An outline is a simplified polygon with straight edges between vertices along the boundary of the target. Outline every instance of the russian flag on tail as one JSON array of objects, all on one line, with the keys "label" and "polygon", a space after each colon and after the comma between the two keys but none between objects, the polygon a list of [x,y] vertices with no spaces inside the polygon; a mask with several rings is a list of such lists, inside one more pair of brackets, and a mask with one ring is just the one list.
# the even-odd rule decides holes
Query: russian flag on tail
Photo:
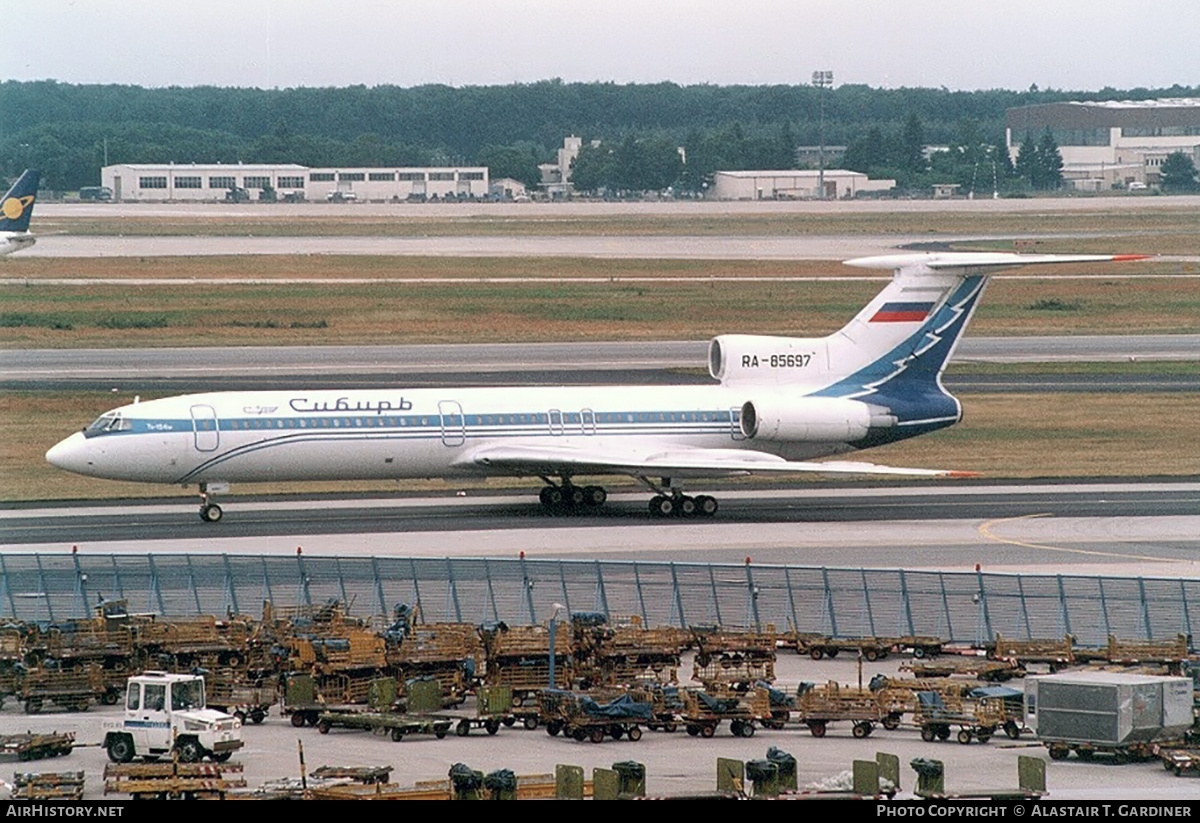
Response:
[{"label": "russian flag on tail", "polygon": [[870,318],[869,322],[923,322],[934,306],[934,302],[887,302]]}]

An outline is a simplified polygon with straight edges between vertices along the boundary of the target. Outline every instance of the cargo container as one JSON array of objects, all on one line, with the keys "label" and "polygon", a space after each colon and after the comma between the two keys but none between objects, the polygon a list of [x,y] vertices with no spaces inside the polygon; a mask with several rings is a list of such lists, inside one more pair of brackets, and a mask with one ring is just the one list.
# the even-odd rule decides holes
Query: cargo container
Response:
[{"label": "cargo container", "polygon": [[1150,758],[1152,745],[1158,742],[1184,739],[1193,724],[1193,684],[1189,678],[1095,671],[1031,677],[1026,680],[1026,711],[1028,724],[1048,749],[1052,759],[1065,759],[1072,750],[1085,760],[1096,754],[1111,754],[1119,761]]}]

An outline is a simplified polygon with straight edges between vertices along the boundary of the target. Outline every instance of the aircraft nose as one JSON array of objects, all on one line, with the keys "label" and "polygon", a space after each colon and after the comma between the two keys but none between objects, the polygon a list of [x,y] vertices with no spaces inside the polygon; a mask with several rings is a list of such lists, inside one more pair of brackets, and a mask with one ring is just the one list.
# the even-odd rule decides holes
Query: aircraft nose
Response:
[{"label": "aircraft nose", "polygon": [[81,432],[76,432],[49,449],[46,453],[45,457],[48,462],[58,468],[79,473],[86,473],[90,463],[85,445],[86,439]]}]

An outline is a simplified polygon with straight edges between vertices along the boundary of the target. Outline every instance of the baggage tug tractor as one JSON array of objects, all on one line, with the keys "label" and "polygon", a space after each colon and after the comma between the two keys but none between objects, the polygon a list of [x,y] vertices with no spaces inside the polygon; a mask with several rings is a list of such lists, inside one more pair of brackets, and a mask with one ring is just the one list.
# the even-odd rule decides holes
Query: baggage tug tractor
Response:
[{"label": "baggage tug tractor", "polygon": [[196,762],[206,757],[222,763],[243,746],[241,721],[231,715],[205,707],[205,680],[201,676],[149,671],[128,679],[125,700],[125,716],[121,722],[105,722],[104,746],[111,761],[119,763],[128,762],[136,757],[154,759],[177,752],[181,762]]}]

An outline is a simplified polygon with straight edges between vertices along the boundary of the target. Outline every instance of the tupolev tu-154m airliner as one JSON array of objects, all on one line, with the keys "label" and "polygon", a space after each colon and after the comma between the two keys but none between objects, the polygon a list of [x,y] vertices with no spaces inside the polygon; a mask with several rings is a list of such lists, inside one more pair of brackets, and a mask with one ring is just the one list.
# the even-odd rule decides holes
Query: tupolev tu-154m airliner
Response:
[{"label": "tupolev tu-154m airliner", "polygon": [[574,484],[577,476],[628,475],[651,489],[650,511],[656,516],[713,516],[719,504],[713,496],[685,496],[681,481],[751,474],[815,473],[823,475],[964,476],[962,472],[815,460],[906,439],[952,425],[961,419],[961,404],[942,386],[941,375],[981,298],[989,273],[1016,266],[1143,259],[1143,255],[1023,255],[1008,253],[931,253],[878,256],[846,261],[852,266],[895,271],[891,282],[841,330],[821,338],[744,335],[718,335],[709,345],[708,369],[718,384],[702,386],[597,386],[226,392],[187,395],[135,403],[111,410],[49,450],[45,458],[56,467],[99,478],[199,486],[202,520],[220,521],[223,511],[210,497],[235,482],[524,476],[542,479],[541,504],[557,514],[600,507],[608,495],[602,486]]}]

